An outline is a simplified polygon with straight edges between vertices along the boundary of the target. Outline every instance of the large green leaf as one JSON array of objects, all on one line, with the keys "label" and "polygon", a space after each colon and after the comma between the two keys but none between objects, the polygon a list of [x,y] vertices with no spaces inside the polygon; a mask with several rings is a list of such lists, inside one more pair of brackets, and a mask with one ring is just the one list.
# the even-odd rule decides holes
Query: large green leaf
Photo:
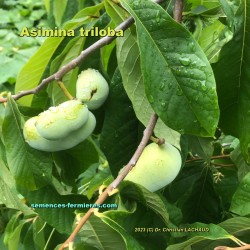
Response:
[{"label": "large green leaf", "polygon": [[237,146],[231,153],[231,158],[233,162],[234,162],[238,169],[238,179],[241,181],[244,177],[246,174],[250,172],[250,164],[247,164],[244,158],[241,150],[239,145],[237,145]]},{"label": "large green leaf", "polygon": [[30,220],[19,220],[21,214],[19,211],[14,215],[13,215],[8,223],[8,224],[5,231],[4,243],[8,246],[8,250],[14,250],[19,249],[20,245],[20,239],[21,233],[23,226]]},{"label": "large green leaf", "polygon": [[[96,216],[100,218],[103,222],[113,229],[121,235],[126,245],[126,249],[141,250],[143,249],[135,239],[129,235],[125,228],[121,227],[121,225],[114,220],[115,219],[109,217],[109,212],[110,214],[109,210],[107,213],[96,213]],[[116,211],[112,212],[115,213],[117,217],[119,217],[119,213],[122,211]]]},{"label": "large green leaf", "polygon": [[155,111],[168,126],[183,133],[205,136],[210,136],[214,134],[218,122],[219,116],[215,81],[211,67],[204,53],[192,36],[186,29],[172,19],[159,5],[148,0],[140,1],[122,0],[121,2],[134,18],[136,23],[137,33],[141,59],[141,66],[147,98]]},{"label": "large green leaf", "polygon": [[168,225],[169,221],[169,217],[166,205],[164,203],[161,198],[155,193],[153,193],[148,190],[142,186],[128,181],[124,181],[120,187],[120,190],[123,197],[128,197],[137,201],[146,206],[160,216],[165,224],[166,225]]},{"label": "large green leaf", "polygon": [[9,97],[5,113],[5,117],[2,130],[3,134],[4,143],[6,150],[6,155],[9,168],[11,173],[14,177],[18,187],[24,187],[30,190],[43,186],[51,181],[52,167],[52,160],[49,154],[33,149],[25,142],[22,131],[22,118],[15,101]]},{"label": "large green leaf", "polygon": [[[38,85],[46,69],[47,65],[49,62],[55,51],[64,38],[65,37],[48,37],[43,44],[39,49],[31,58],[25,65],[19,73],[17,79],[17,81],[15,87],[15,92],[17,93],[21,91],[32,89]],[[29,95],[22,98],[18,101],[21,104],[25,106],[30,106],[30,105],[32,101],[33,95]]]},{"label": "large green leaf", "polygon": [[[92,216],[85,224],[82,228],[79,234],[79,236],[82,242],[86,245],[95,247],[95,249],[110,250],[114,250],[119,249],[123,250],[127,249],[124,241],[122,236],[115,230],[107,224],[105,223],[99,218],[95,216]],[[138,249],[140,248],[135,248]]]},{"label": "large green leaf", "polygon": [[[165,222],[160,219],[158,214],[157,214],[152,210],[147,208],[145,203],[136,202],[132,199],[125,200],[123,195],[123,197],[116,195],[116,201],[119,205],[118,210],[104,211],[104,216],[109,218],[117,223],[121,227],[123,228],[141,244],[145,250],[158,249],[164,249],[164,246],[166,246],[166,240],[170,235],[162,232],[153,233],[153,232],[155,228],[159,229],[166,228]],[[127,247],[127,249],[134,249],[132,248]],[[149,233],[150,230],[152,233]],[[126,235],[122,234],[126,237]]]},{"label": "large green leaf", "polygon": [[[222,222],[222,223],[218,224],[218,226],[222,228],[232,235],[232,234],[242,241],[248,242],[249,238],[250,220],[249,218],[243,217],[235,217]],[[223,246],[234,247],[239,246],[231,240],[234,238],[228,238],[226,239],[217,239],[212,241],[210,240],[205,240],[205,239],[197,243],[193,246],[192,247],[193,250],[198,250],[202,249],[203,250],[210,250],[216,248],[214,247]]]},{"label": "large green leaf", "polygon": [[219,197],[215,191],[211,172],[208,167],[204,166],[203,162],[195,162],[185,166],[177,177],[165,190],[167,199],[172,201],[176,203],[178,207],[182,210],[183,218],[183,223],[192,223],[198,221],[202,222],[207,223],[211,222],[216,223],[221,220],[221,210],[220,201]]},{"label": "large green leaf", "polygon": [[242,180],[240,184],[233,197],[231,205],[230,210],[231,211],[241,216],[245,216],[250,214],[250,173],[248,173]]},{"label": "large green leaf", "polygon": [[[146,97],[143,83],[143,79],[140,67],[140,54],[138,46],[137,41],[136,35],[133,27],[124,33],[124,37],[120,37],[116,39],[117,49],[117,58],[120,71],[122,76],[123,82],[124,87],[131,101],[136,115],[139,120],[146,126],[148,122],[153,111]],[[180,147],[179,143],[180,137],[179,133],[169,128],[159,119],[156,126],[154,130],[156,136],[161,138],[165,138],[166,141],[179,148]],[[109,14],[112,18],[116,25],[126,19],[126,15],[123,9],[118,6],[110,1],[105,0],[106,9]]]},{"label": "large green leaf", "polygon": [[104,186],[106,183],[106,181],[109,185],[113,179],[113,178],[111,175],[110,170],[107,166],[103,168],[100,165],[97,173],[96,173],[89,183],[89,184],[87,192],[87,196],[90,200],[92,197],[103,183]]},{"label": "large green leaf", "polygon": [[223,228],[227,231],[232,234],[235,234],[241,231],[249,230],[250,228],[250,218],[244,217],[234,217],[236,218],[231,218],[227,220],[220,223],[219,226]]},{"label": "large green leaf", "polygon": [[27,200],[31,206],[35,208],[35,210],[43,220],[56,229],[59,233],[66,234],[70,234],[72,230],[72,226],[75,216],[74,211],[78,209],[82,209],[86,212],[88,208],[80,208],[85,204],[89,204],[89,200],[87,200],[84,196],[71,194],[72,195],[59,195],[57,191],[51,186],[47,186],[38,190],[27,192],[29,191],[25,190],[23,192]]},{"label": "large green leaf", "polygon": [[19,194],[15,188],[15,181],[7,168],[1,160],[0,161],[0,203],[4,204],[6,207],[16,209],[21,211],[26,215],[34,215],[34,213],[28,206],[23,203],[21,199]]},{"label": "large green leaf", "polygon": [[223,228],[213,224],[205,225],[207,224],[198,223],[196,223],[189,226],[191,230],[196,228],[201,230],[208,229],[207,231],[199,232],[194,231],[194,232],[189,234],[190,238],[190,239],[181,243],[176,244],[168,246],[166,250],[178,250],[189,249],[193,249],[192,247],[193,245],[206,240],[212,240],[229,239],[232,237],[228,232],[223,229]]},{"label": "large green leaf", "polygon": [[[231,28],[234,33],[232,40],[222,48],[218,62],[213,66],[216,79],[219,99],[219,104],[221,112],[220,125],[225,132],[233,135],[239,137],[242,151],[245,158],[250,160],[249,152],[250,136],[250,72],[249,63],[250,65],[250,51],[249,47],[250,41],[250,33],[248,32],[250,28],[250,1],[244,1],[236,0],[232,2],[238,6],[237,10],[234,14],[234,20]],[[223,0],[224,5],[229,4],[224,1]],[[232,18],[228,20],[232,22]]]}]

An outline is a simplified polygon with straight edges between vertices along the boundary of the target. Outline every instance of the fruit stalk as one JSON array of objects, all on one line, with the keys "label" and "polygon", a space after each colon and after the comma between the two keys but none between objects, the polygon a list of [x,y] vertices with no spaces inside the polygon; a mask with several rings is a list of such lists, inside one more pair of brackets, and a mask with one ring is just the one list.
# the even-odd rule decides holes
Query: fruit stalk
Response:
[{"label": "fruit stalk", "polygon": [[65,86],[62,81],[57,81],[58,85],[61,89],[66,97],[70,100],[74,99],[74,98],[69,92]]}]

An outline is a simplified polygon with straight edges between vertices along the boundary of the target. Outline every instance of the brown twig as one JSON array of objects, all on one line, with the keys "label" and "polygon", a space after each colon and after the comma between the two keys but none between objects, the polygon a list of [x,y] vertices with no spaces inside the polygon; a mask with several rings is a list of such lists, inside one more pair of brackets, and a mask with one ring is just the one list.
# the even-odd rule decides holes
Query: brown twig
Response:
[{"label": "brown twig", "polygon": [[174,18],[176,21],[180,23],[182,20],[183,3],[183,0],[175,0],[174,7]]},{"label": "brown twig", "polygon": [[234,164],[227,164],[215,163],[211,163],[211,165],[222,167],[232,167],[236,165]]},{"label": "brown twig", "polygon": [[[99,197],[95,203],[96,204],[101,204],[108,198],[110,193],[119,185],[129,172],[135,165],[143,151],[149,140],[157,121],[158,117],[154,112],[151,117],[149,122],[145,130],[144,129],[144,134],[142,139],[137,149],[129,162],[123,169],[123,170],[117,177],[105,190]],[[73,242],[76,236],[80,230],[95,210],[95,208],[90,208],[87,212],[83,217],[78,223],[74,230],[67,240],[63,243],[59,250],[63,250],[66,246],[67,247],[70,242]]]},{"label": "brown twig", "polygon": [[[226,158],[230,158],[230,154],[225,154],[227,155],[222,155],[212,156],[211,159],[215,159]],[[187,162],[185,163],[189,163],[195,161],[203,160],[205,159],[198,157],[193,158],[185,161]]]}]

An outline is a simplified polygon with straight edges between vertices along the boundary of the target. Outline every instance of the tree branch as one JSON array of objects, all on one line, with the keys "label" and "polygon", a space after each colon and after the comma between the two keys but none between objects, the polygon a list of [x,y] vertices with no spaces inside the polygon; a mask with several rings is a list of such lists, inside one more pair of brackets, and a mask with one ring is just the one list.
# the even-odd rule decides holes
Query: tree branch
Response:
[{"label": "tree branch", "polygon": [[183,3],[183,0],[175,0],[174,7],[174,18],[176,21],[180,23],[182,20]]},{"label": "tree branch", "polygon": [[212,163],[211,161],[211,165],[212,165],[220,167],[233,167],[236,165],[234,164],[228,164],[216,163]]},{"label": "tree branch", "polygon": [[[143,151],[149,140],[157,121],[158,117],[155,113],[153,113],[147,126],[145,130],[144,129],[144,134],[142,139],[137,149],[128,164],[124,167],[122,171],[117,177],[105,190],[99,197],[95,203],[96,204],[101,204],[108,198],[110,193],[119,185],[129,172],[136,164]],[[79,232],[80,230],[95,210],[95,208],[90,208],[87,212],[79,222],[72,233],[69,237],[62,245],[59,249],[59,250],[63,250],[66,246],[67,247],[70,242],[73,242],[76,236]]]},{"label": "tree branch", "polygon": [[[230,158],[230,154],[224,154],[226,155],[222,155],[212,156],[211,159],[215,159],[226,158]],[[195,161],[203,160],[205,159],[198,157],[193,158],[185,161],[187,162],[185,163],[189,163]]]},{"label": "tree branch", "polygon": [[[36,87],[32,89],[24,91],[19,92],[19,93],[11,96],[15,100],[19,99],[24,96],[32,94],[36,94],[41,91],[44,87],[54,80],[58,80],[57,81],[61,80],[64,75],[77,66],[92,53],[106,45],[111,43],[112,41],[116,39],[116,36],[105,36],[90,46],[86,49],[82,51],[80,55],[65,65],[55,73],[52,75],[42,80],[42,82]],[[115,30],[121,30],[125,31],[127,29],[134,23],[134,18],[130,17],[127,19],[115,28]],[[7,102],[7,98],[0,98],[0,103]]]}]

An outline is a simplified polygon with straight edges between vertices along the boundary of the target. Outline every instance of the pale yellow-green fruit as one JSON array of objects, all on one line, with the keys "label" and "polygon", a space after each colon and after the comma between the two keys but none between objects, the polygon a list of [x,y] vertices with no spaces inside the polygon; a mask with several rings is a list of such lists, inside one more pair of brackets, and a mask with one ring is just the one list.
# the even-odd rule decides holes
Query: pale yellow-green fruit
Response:
[{"label": "pale yellow-green fruit", "polygon": [[107,99],[109,91],[109,87],[107,82],[104,78],[97,70],[93,69],[89,69],[82,71],[78,76],[78,77],[76,85],[76,97],[85,103],[86,103],[89,109],[92,110],[98,109],[105,101]]},{"label": "pale yellow-green fruit", "polygon": [[[37,123],[38,117],[38,116],[31,118],[28,120],[26,122],[23,129],[23,133],[25,140],[31,147],[42,151],[53,152],[64,150],[71,148],[75,146],[86,139],[93,131],[95,127],[96,123],[96,120],[94,116],[90,111],[89,113],[88,120],[81,127],[76,130],[72,132],[67,136],[57,140],[48,140],[43,137],[39,134],[35,125]],[[58,129],[60,129],[60,126],[63,126],[63,123],[59,125]]]},{"label": "pale yellow-green fruit", "polygon": [[51,140],[57,140],[62,138],[68,136],[71,132],[76,130],[83,126],[84,123],[88,120],[89,112],[87,106],[83,104],[80,100],[70,100],[63,103],[56,107],[51,107],[47,110],[39,114],[35,125],[39,134],[46,139]]},{"label": "pale yellow-green fruit", "polygon": [[175,179],[179,172],[182,164],[181,156],[178,150],[170,144],[168,143],[159,146],[157,143],[152,143],[145,147],[145,148],[136,165],[127,175],[124,180],[130,181],[139,184],[143,186],[152,192],[154,192],[164,187],[170,183]]}]

